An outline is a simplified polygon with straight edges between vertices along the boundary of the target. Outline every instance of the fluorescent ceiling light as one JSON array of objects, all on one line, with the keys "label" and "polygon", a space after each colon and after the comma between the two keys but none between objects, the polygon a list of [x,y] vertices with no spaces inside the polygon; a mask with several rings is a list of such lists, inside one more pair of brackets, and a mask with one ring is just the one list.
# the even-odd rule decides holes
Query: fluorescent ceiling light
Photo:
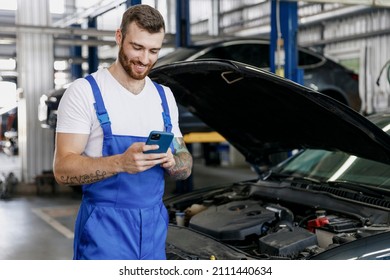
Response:
[{"label": "fluorescent ceiling light", "polygon": [[334,181],[338,179],[353,163],[357,158],[356,156],[350,156],[345,162],[337,171],[328,181]]}]

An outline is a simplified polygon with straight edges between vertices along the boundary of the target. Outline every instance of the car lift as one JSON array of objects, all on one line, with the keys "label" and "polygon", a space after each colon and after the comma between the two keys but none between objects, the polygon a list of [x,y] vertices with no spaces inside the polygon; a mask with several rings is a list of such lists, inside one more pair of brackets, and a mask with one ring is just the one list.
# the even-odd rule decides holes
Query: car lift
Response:
[{"label": "car lift", "polygon": [[298,68],[298,56],[297,39],[298,27],[297,2],[278,0],[272,0],[271,7],[271,32],[270,36],[271,40],[270,49],[270,67],[272,72],[303,85],[303,70]]}]

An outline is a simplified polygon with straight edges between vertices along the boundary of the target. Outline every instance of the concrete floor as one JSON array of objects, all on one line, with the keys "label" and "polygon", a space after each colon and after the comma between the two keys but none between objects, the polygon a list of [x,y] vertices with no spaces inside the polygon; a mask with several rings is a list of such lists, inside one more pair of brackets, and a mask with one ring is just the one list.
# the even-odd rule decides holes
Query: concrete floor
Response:
[{"label": "concrete floor", "polygon": [[[10,198],[0,200],[0,260],[67,260],[72,259],[73,249],[73,235],[74,223],[81,197],[76,193],[67,189],[61,190],[54,194],[48,189],[37,195],[35,185],[18,185]],[[201,162],[196,162],[193,171],[193,188],[195,189],[220,183],[225,183],[248,179],[256,178],[255,173],[247,166],[234,167],[222,166],[213,167],[205,165]],[[18,163],[18,159],[5,157],[0,154],[0,174],[11,171],[18,172],[15,167]],[[176,183],[167,179],[165,196],[171,196],[177,189]]]}]

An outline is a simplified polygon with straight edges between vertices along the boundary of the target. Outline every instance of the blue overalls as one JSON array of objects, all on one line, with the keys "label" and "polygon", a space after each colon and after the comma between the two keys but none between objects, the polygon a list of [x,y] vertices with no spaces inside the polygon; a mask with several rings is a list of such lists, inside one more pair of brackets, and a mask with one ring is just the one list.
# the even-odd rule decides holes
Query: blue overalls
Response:
[{"label": "blue overalls", "polygon": [[[165,243],[167,231],[168,217],[167,211],[162,202],[164,187],[164,170],[158,165],[146,171],[135,174],[121,173],[101,181],[83,186],[83,196],[75,226],[74,251],[74,259],[166,259],[165,250]],[[93,76],[89,75],[86,78],[91,85],[95,100],[95,109],[104,134],[103,145],[103,157],[123,153],[133,142],[145,142],[147,137],[112,135],[110,121],[98,86]],[[163,88],[155,83],[162,101],[165,130],[170,132],[172,128],[167,102]]]}]

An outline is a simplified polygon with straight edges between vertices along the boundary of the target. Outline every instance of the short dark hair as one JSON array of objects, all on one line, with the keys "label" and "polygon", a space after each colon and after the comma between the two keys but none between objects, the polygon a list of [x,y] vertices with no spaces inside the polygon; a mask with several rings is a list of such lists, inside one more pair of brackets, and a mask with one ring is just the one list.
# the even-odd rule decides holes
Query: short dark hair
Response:
[{"label": "short dark hair", "polygon": [[165,25],[164,20],[160,12],[156,9],[148,5],[142,4],[138,4],[128,8],[123,15],[121,24],[120,28],[123,36],[126,36],[127,29],[130,23],[134,22],[141,28],[151,33],[157,33],[161,31],[162,28],[165,32]]}]

